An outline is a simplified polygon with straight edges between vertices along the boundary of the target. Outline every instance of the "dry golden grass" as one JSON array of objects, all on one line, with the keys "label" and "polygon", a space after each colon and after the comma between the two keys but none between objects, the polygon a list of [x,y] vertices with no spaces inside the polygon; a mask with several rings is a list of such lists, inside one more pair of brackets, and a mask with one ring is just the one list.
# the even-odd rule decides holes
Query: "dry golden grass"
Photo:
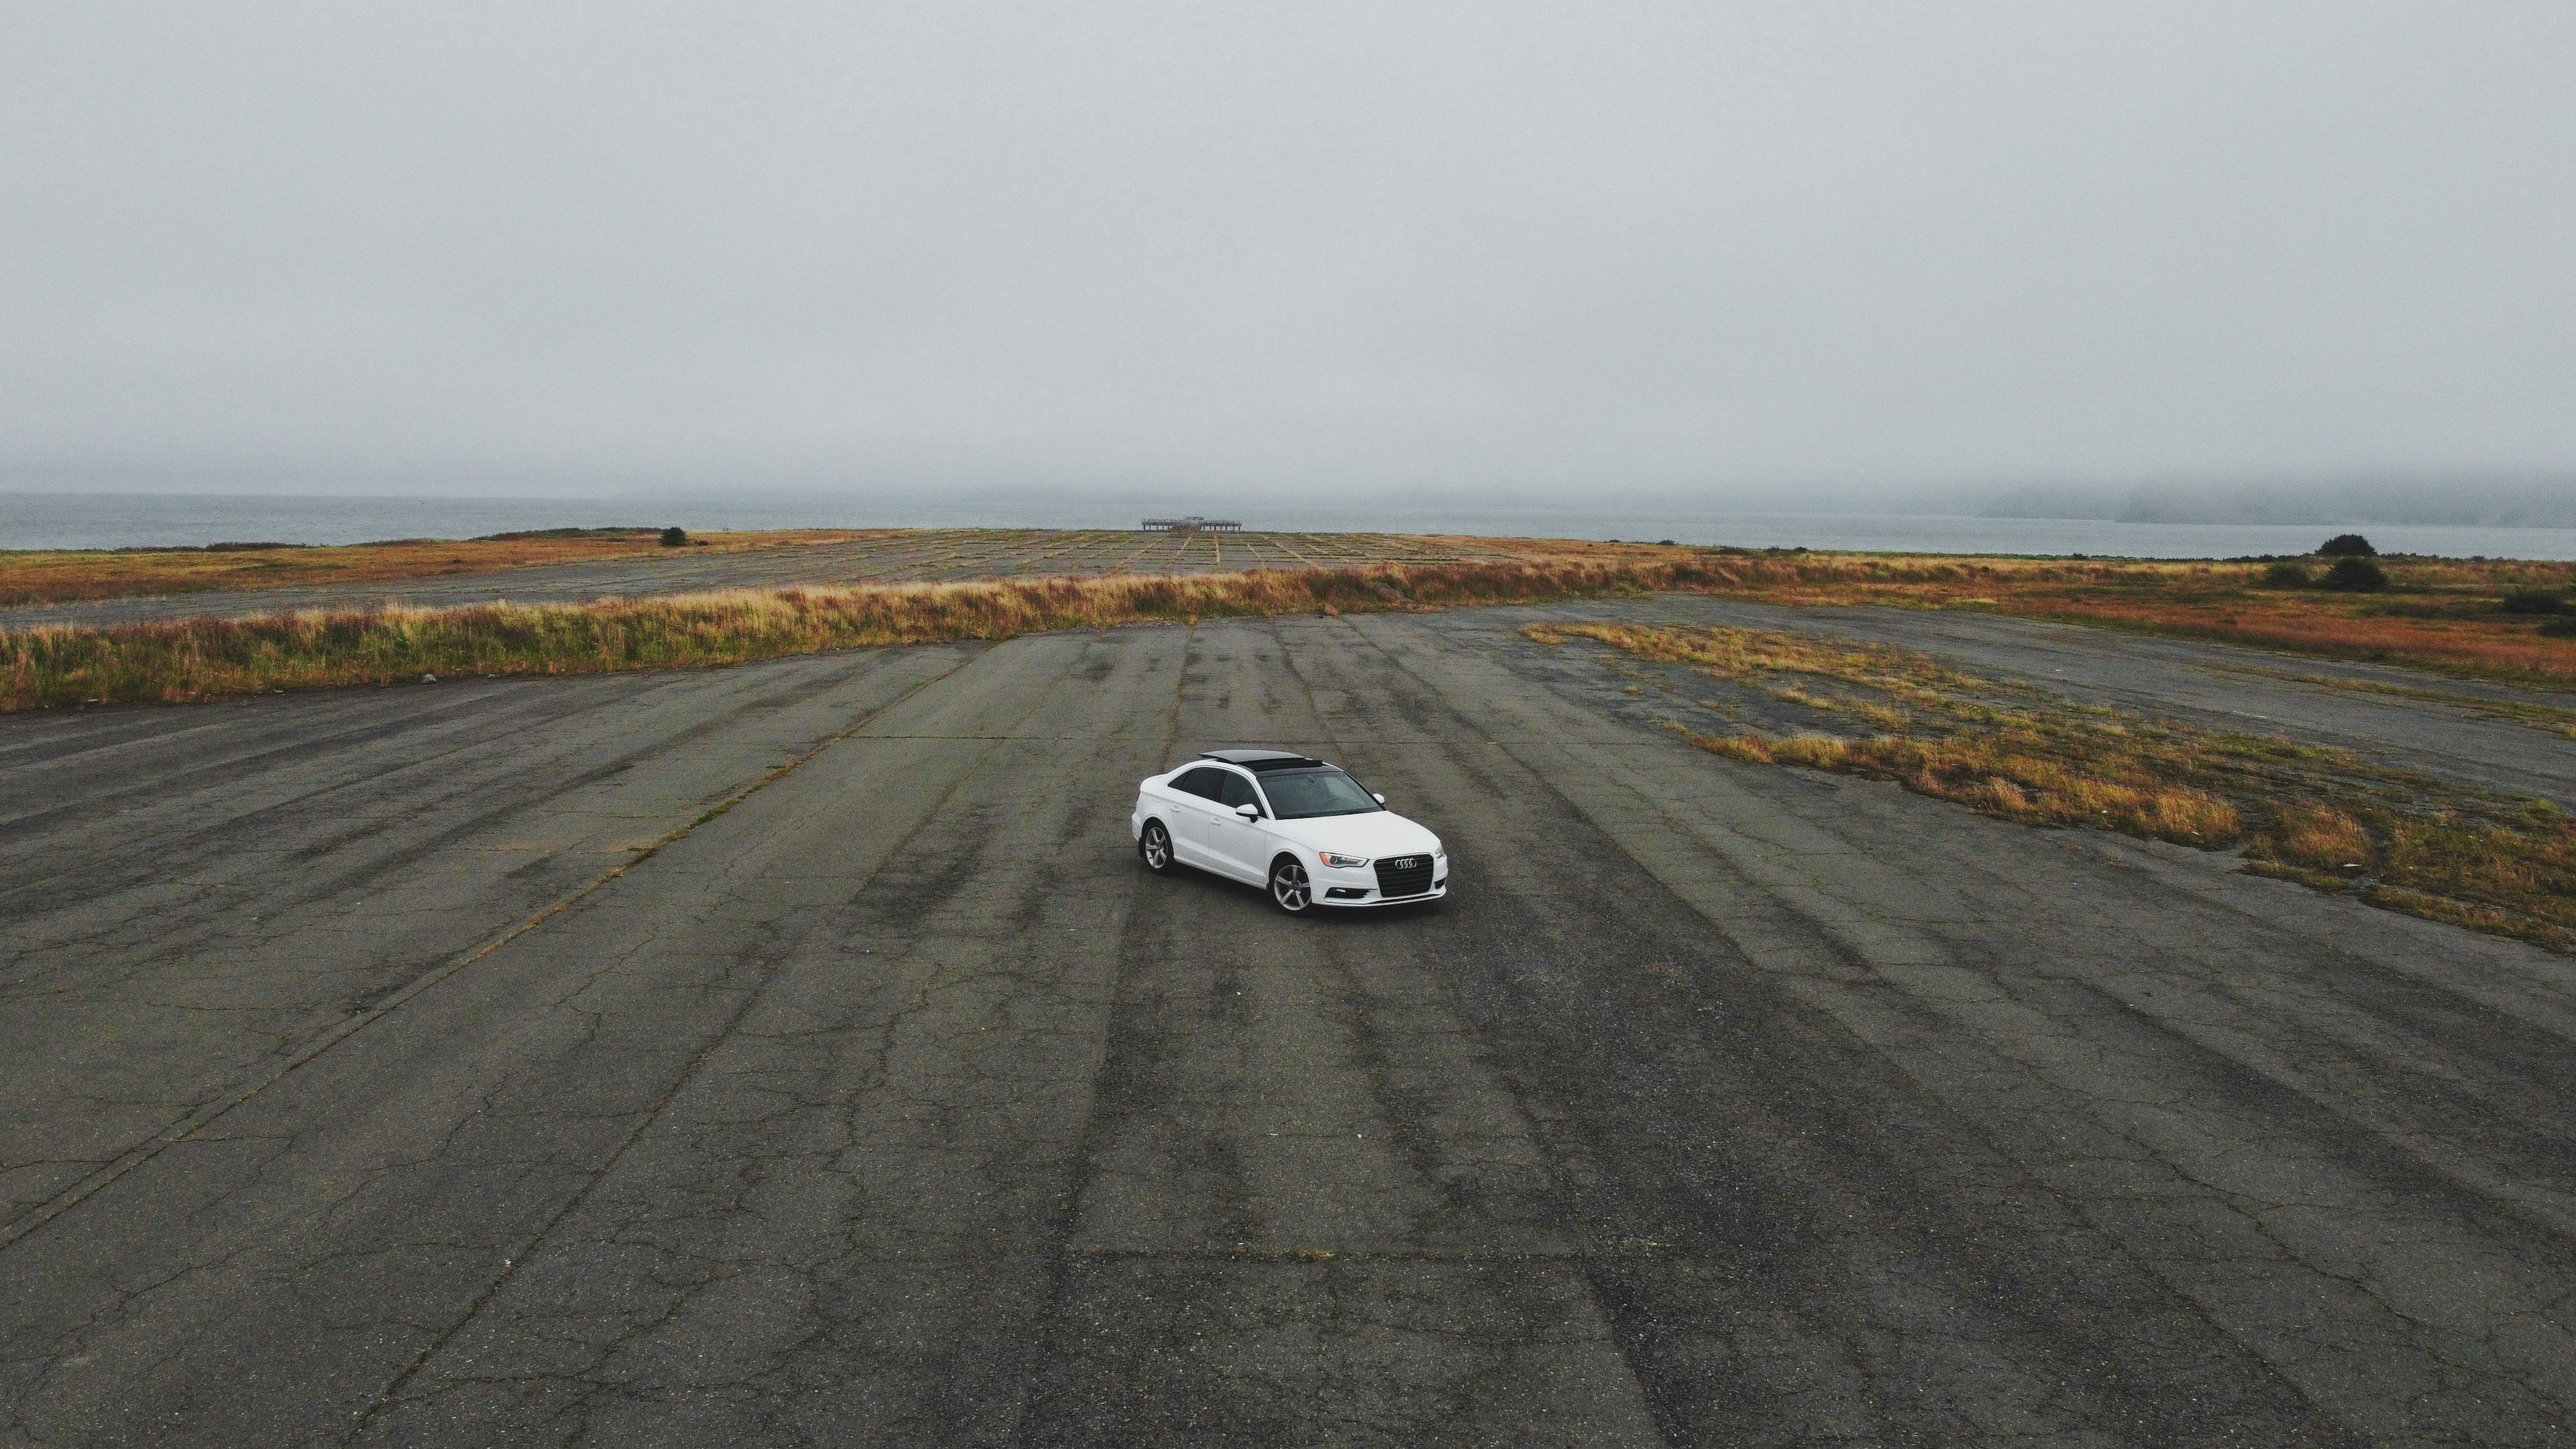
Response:
[{"label": "dry golden grass", "polygon": [[2248,842],[2244,857],[2248,871],[2298,881],[2325,889],[2340,889],[2354,871],[2367,870],[2379,859],[2365,824],[2348,812],[2328,805],[2289,803],[2277,807],[2270,828]]},{"label": "dry golden grass", "polygon": [[2135,771],[2124,781],[2099,772],[2112,761],[2095,760],[2095,773],[2074,769],[2044,753],[2046,741],[2000,733],[1991,739],[1923,741],[1890,735],[1851,739],[1812,735],[1770,738],[1754,735],[1694,736],[1694,742],[1716,753],[1752,762],[1788,764],[1894,780],[1911,791],[1963,804],[1984,813],[2029,824],[2099,824],[2134,835],[2212,846],[2233,842],[2243,826],[2235,807],[2204,791],[2163,785]]},{"label": "dry golden grass", "polygon": [[2376,853],[2364,824],[2349,813],[2326,805],[2289,805],[2280,810],[2273,830],[2265,838],[2266,854],[2285,863],[2321,872],[2369,866]]},{"label": "dry golden grass", "polygon": [[[2375,595],[2266,587],[2263,564],[1776,552],[1576,541],[1439,536],[1412,540],[1435,552],[1508,559],[1543,569],[1611,570],[1674,580],[1665,585],[1788,604],[1976,609],[2340,658],[2393,662],[2462,675],[2549,686],[2576,685],[2576,639],[2543,636],[2543,617],[2507,613],[2502,601],[2519,591],[2576,589],[2576,564],[2384,558],[2391,588]],[[211,552],[0,553],[0,605],[134,595],[434,577],[655,552],[651,532],[616,537],[401,542],[344,547]],[[895,536],[900,530],[707,534],[721,548]]]},{"label": "dry golden grass", "polygon": [[[2033,825],[2097,825],[2135,836],[2212,849],[2242,843],[2246,869],[2334,891],[2360,882],[2368,900],[2390,908],[2564,948],[2576,942],[2576,822],[2543,802],[2499,797],[2371,765],[2348,752],[2316,749],[2276,737],[2221,733],[2080,704],[2026,685],[1980,680],[1908,651],[1733,628],[1676,629],[1616,624],[1533,625],[1523,632],[1547,644],[1590,638],[1642,659],[1685,666],[1822,715],[1817,728],[1776,733],[1692,734],[1694,744],[1730,759],[1866,775],[1997,817]],[[1827,732],[1862,720],[1874,733]]]},{"label": "dry golden grass", "polygon": [[2388,845],[2381,879],[2383,887],[2503,912],[2508,919],[2540,924],[2541,933],[2521,932],[2563,947],[2576,937],[2576,821],[2545,806],[2525,809],[2520,819],[2502,818],[2473,809],[2456,808],[2391,817],[2386,830]]},{"label": "dry golden grass", "polygon": [[[657,529],[526,535],[457,541],[417,539],[344,546],[68,551],[0,551],[0,606],[165,594],[244,590],[342,583],[372,583],[486,573],[541,565],[586,562],[662,553]],[[891,531],[810,530],[713,533],[692,537],[715,550],[737,550],[791,543],[836,542],[874,536]]]},{"label": "dry golden grass", "polygon": [[1467,563],[1346,570],[1290,570],[1194,575],[1130,575],[935,584],[785,588],[557,605],[410,609],[146,623],[101,628],[47,627],[0,635],[0,712],[80,702],[189,701],[251,692],[477,675],[552,674],[713,665],[852,647],[1008,637],[1034,631],[1230,616],[1425,608],[1604,596],[1689,584],[1688,570],[1642,570],[1577,564]]}]

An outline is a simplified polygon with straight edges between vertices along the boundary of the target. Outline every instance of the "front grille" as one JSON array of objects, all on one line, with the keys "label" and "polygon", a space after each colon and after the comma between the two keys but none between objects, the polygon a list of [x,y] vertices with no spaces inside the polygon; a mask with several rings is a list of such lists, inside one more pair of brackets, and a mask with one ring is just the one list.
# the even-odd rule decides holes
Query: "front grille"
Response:
[{"label": "front grille", "polygon": [[1433,877],[1433,859],[1427,855],[1380,859],[1375,866],[1381,896],[1387,898],[1424,894],[1430,890]]}]

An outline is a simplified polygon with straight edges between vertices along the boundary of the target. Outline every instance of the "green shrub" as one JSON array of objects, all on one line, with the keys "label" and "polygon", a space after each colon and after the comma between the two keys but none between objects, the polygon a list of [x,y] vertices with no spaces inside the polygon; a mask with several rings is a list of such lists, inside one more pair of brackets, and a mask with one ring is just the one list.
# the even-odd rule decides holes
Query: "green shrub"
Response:
[{"label": "green shrub", "polygon": [[2317,551],[2321,557],[2368,557],[2376,555],[2377,551],[2362,535],[2348,533],[2336,536],[2323,544]]},{"label": "green shrub", "polygon": [[2547,620],[2541,624],[2537,632],[2544,637],[2557,638],[2576,638],[2576,616],[2561,616]]},{"label": "green shrub", "polygon": [[2275,562],[2266,569],[2262,579],[2264,586],[2278,588],[2300,588],[2309,586],[2313,581],[2308,569],[2303,565],[2295,562]]},{"label": "green shrub", "polygon": [[682,527],[673,526],[663,530],[660,536],[660,545],[666,547],[685,547],[689,542],[686,532]]},{"label": "green shrub", "polygon": [[2528,615],[2549,615],[2567,612],[2567,605],[2557,592],[2543,589],[2524,588],[2511,591],[2501,600],[2500,607],[2504,613]]},{"label": "green shrub", "polygon": [[2366,592],[2384,590],[2389,582],[2386,574],[2376,563],[2365,557],[2347,555],[2339,558],[2327,572],[2323,581],[2326,587],[2343,591]]}]

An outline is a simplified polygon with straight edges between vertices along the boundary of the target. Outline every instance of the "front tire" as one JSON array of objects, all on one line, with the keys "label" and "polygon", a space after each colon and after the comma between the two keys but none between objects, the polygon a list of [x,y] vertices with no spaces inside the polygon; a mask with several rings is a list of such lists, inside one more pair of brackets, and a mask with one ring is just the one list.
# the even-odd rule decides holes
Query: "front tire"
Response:
[{"label": "front tire", "polygon": [[1159,875],[1170,875],[1177,867],[1170,835],[1162,823],[1157,820],[1146,822],[1139,840],[1139,853],[1148,869]]},{"label": "front tire", "polygon": [[1306,913],[1313,905],[1313,893],[1310,881],[1301,863],[1293,856],[1281,856],[1273,865],[1270,877],[1270,892],[1275,905],[1282,911],[1291,915]]}]

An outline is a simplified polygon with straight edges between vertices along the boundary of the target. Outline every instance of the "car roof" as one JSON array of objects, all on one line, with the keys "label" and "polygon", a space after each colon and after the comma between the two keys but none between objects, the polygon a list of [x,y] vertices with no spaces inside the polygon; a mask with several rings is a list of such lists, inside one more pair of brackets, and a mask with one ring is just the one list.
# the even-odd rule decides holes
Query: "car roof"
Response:
[{"label": "car roof", "polygon": [[1274,750],[1239,748],[1203,752],[1200,758],[1232,764],[1254,771],[1317,766],[1325,762],[1293,753]]}]

